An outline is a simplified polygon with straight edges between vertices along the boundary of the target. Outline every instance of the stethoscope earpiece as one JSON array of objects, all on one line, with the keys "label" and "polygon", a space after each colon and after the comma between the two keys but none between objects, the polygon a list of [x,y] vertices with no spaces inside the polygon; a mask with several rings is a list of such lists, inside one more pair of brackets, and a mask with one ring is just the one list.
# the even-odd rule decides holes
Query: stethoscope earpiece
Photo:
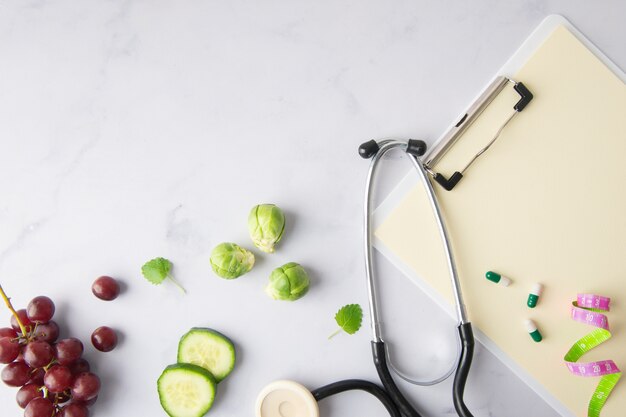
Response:
[{"label": "stethoscope earpiece", "polygon": [[365,159],[369,159],[373,157],[377,153],[380,148],[378,144],[375,140],[372,140],[365,142],[360,145],[358,150],[361,157]]},{"label": "stethoscope earpiece", "polygon": [[427,146],[425,142],[421,140],[409,139],[407,145],[406,152],[416,157],[420,157],[424,155],[427,149]]}]

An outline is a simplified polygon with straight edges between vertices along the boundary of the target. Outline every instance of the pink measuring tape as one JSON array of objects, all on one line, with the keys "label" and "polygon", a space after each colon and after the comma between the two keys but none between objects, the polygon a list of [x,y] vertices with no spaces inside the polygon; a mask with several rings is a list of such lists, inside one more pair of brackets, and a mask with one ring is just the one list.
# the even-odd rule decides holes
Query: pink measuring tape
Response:
[{"label": "pink measuring tape", "polygon": [[605,360],[585,363],[578,361],[583,355],[595,347],[608,340],[611,336],[607,317],[601,312],[610,310],[610,298],[591,294],[578,294],[577,299],[571,307],[571,316],[573,320],[596,327],[593,331],[577,341],[570,349],[564,357],[565,362],[569,370],[575,375],[585,377],[602,377],[589,403],[588,410],[588,417],[598,417],[609,395],[621,376],[621,372],[615,363],[611,360]]}]

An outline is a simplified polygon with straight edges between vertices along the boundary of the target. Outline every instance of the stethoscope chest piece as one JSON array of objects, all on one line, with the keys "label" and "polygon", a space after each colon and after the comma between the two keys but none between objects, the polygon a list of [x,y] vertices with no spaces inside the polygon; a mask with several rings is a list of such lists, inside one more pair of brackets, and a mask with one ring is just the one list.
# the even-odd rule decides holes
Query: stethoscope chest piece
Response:
[{"label": "stethoscope chest piece", "polygon": [[280,380],[271,383],[261,390],[257,399],[255,409],[256,417],[319,417],[319,410],[317,402],[312,394],[307,388],[300,384],[292,381],[284,380]]}]

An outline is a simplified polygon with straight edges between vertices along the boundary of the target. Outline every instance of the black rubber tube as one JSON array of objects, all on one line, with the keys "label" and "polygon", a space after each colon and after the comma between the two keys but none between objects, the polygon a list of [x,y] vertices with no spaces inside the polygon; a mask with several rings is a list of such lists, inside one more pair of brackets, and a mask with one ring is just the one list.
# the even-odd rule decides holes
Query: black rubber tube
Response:
[{"label": "black rubber tube", "polygon": [[376,342],[372,341],[372,346],[373,356],[376,368],[382,383],[389,396],[396,405],[402,415],[406,417],[421,417],[421,416],[402,394],[396,385],[389,371],[387,363],[385,347],[384,342]]},{"label": "black rubber tube", "polygon": [[350,379],[329,384],[312,391],[312,393],[317,402],[332,395],[351,390],[361,390],[369,393],[375,396],[383,405],[388,410],[390,417],[402,417],[392,400],[382,388],[371,382],[363,380],[354,379]]},{"label": "black rubber tube", "polygon": [[455,375],[453,386],[453,401],[457,414],[461,417],[474,417],[465,404],[463,399],[465,386],[469,373],[472,361],[474,350],[474,341],[473,332],[471,327],[471,323],[466,323],[459,325],[458,329],[462,347],[458,366]]}]

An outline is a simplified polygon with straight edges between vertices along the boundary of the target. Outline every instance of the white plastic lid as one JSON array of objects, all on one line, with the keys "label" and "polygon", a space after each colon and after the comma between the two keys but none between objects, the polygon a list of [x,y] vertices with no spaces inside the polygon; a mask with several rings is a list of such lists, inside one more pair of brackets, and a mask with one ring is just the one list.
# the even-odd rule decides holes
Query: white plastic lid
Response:
[{"label": "white plastic lid", "polygon": [[284,380],[280,380],[271,383],[261,390],[257,399],[255,409],[256,417],[319,417],[319,410],[317,402],[309,390],[301,384],[292,381]]}]

